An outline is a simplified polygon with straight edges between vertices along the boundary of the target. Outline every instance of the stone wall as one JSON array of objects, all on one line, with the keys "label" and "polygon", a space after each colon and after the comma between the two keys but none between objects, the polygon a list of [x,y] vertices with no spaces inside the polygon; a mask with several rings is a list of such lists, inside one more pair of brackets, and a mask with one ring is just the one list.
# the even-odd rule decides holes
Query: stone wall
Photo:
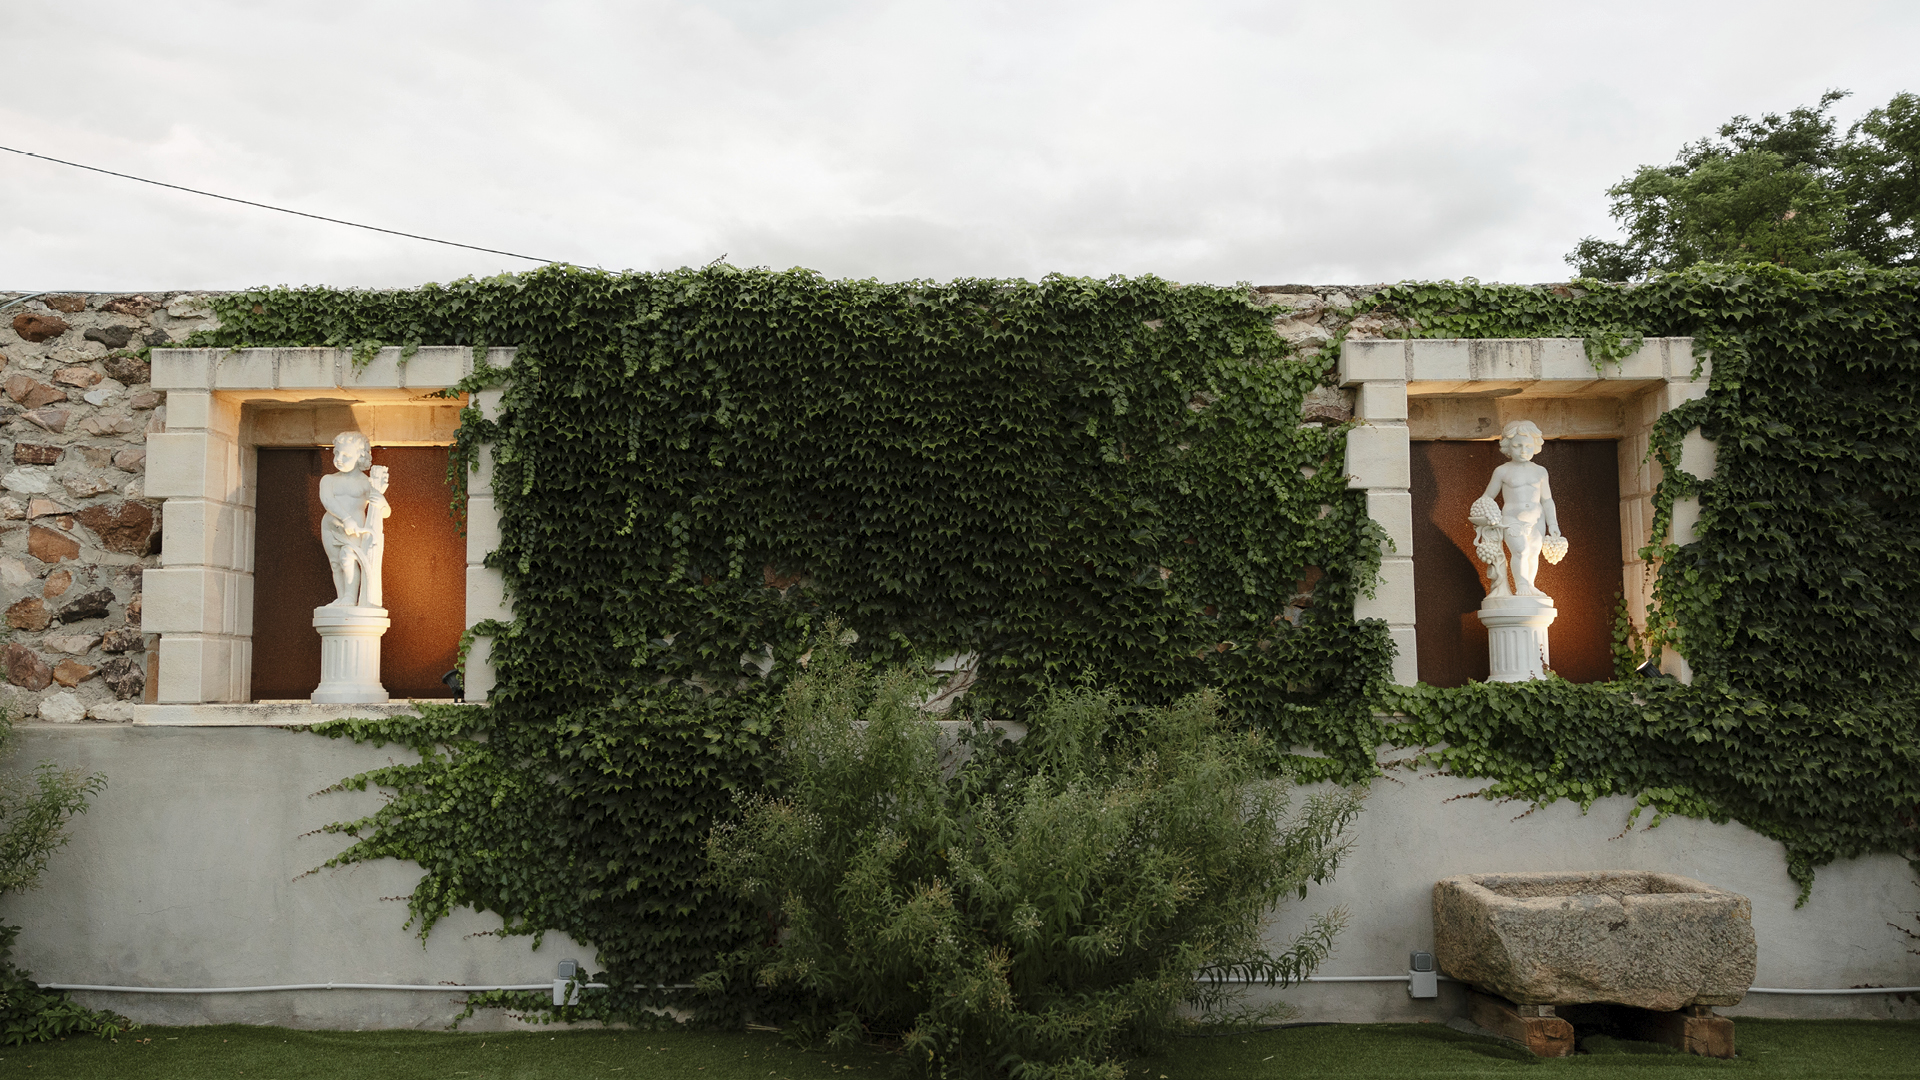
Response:
[{"label": "stone wall", "polygon": [[[0,603],[6,614],[0,640],[0,706],[18,719],[59,723],[127,719],[112,703],[150,701],[157,660],[155,635],[141,633],[141,571],[156,565],[161,533],[160,500],[144,497],[145,435],[165,430],[165,394],[151,389],[143,348],[181,344],[192,331],[216,327],[208,291],[89,294],[0,292],[0,417],[6,426],[0,453]],[[1368,315],[1352,320],[1351,309],[1381,287],[1282,285],[1257,288],[1258,302],[1275,308],[1275,330],[1311,357],[1344,327],[1353,338],[1378,337],[1398,329],[1400,324]],[[1310,394],[1302,413],[1305,422],[1343,422],[1352,416],[1352,391],[1322,386]]]},{"label": "stone wall", "polygon": [[[1344,329],[1349,339],[1368,339],[1388,336],[1405,329],[1406,323],[1395,318],[1372,315],[1353,316],[1355,304],[1372,296],[1385,285],[1343,286],[1276,285],[1256,287],[1256,302],[1276,309],[1273,323],[1277,333],[1296,347],[1302,356],[1320,356],[1328,343]],[[1349,389],[1322,386],[1310,392],[1303,404],[1303,422],[1342,423],[1353,417],[1354,392]],[[1325,358],[1330,372],[1338,357],[1326,352]]]},{"label": "stone wall", "polygon": [[[558,957],[591,961],[591,948],[552,933],[541,947],[496,936],[498,918],[462,910],[421,947],[409,938],[400,906],[382,901],[409,892],[420,869],[392,859],[307,875],[348,841],[313,830],[377,806],[376,791],[309,795],[345,776],[409,755],[263,727],[276,721],[266,706],[214,706],[236,716],[125,723],[153,683],[154,636],[141,633],[141,571],[158,563],[159,502],[145,497],[145,436],[165,429],[166,403],[137,352],[215,325],[206,293],[158,293],[36,296],[0,292],[0,418],[0,601],[8,622],[0,642],[0,706],[31,723],[10,769],[44,759],[112,778],[37,893],[4,898],[0,920],[24,924],[19,959],[43,980],[153,986],[223,986],[336,980],[410,984],[542,981]],[[1800,909],[1778,845],[1741,827],[1673,818],[1656,830],[1620,831],[1630,799],[1601,800],[1587,816],[1565,801],[1530,815],[1465,796],[1475,782],[1425,776],[1375,787],[1341,876],[1283,915],[1277,930],[1293,931],[1302,912],[1343,904],[1353,916],[1326,976],[1398,975],[1408,951],[1431,946],[1431,882],[1462,870],[1651,869],[1680,873],[1749,895],[1761,944],[1760,985],[1817,988],[1916,981],[1897,924],[1911,905],[1911,879],[1901,859],[1879,855],[1823,867],[1810,905]],[[321,991],[251,995],[82,995],[150,1022],[265,1022],[328,1027],[443,1025],[458,1009],[457,995]],[[1402,324],[1350,311],[1377,288],[1281,285],[1256,290],[1280,334],[1333,372],[1338,358],[1324,347],[1344,329],[1352,340],[1391,336]],[[1438,1020],[1458,1009],[1453,988],[1434,1001],[1412,1001],[1399,983],[1317,983],[1280,994],[1314,1020]],[[1755,995],[1734,1012],[1753,1016],[1920,1016],[1907,997]],[[1328,386],[1308,395],[1302,423],[1341,423],[1355,416],[1354,390]]]},{"label": "stone wall", "polygon": [[4,640],[0,640],[0,705],[17,718],[66,723],[99,715],[110,702],[144,700],[150,680],[151,635],[141,633],[141,573],[156,562],[161,524],[157,502],[144,497],[145,436],[164,427],[164,396],[151,389],[142,347],[178,342],[192,331],[216,325],[205,293],[0,294],[0,419],[5,423],[0,448],[0,603],[5,610]]}]

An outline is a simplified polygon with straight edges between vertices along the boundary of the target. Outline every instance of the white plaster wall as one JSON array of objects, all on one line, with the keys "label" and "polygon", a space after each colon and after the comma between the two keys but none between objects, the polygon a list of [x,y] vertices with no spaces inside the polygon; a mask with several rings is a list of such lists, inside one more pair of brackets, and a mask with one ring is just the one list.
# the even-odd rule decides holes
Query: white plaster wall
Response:
[{"label": "white plaster wall", "polygon": [[[221,986],[334,981],[404,983],[532,983],[550,979],[558,959],[593,960],[591,949],[555,933],[534,951],[530,939],[470,936],[500,926],[496,917],[463,911],[438,926],[424,947],[404,929],[404,900],[421,871],[393,860],[307,875],[349,841],[312,830],[376,808],[377,792],[315,794],[339,779],[406,755],[282,728],[22,725],[15,768],[45,758],[108,774],[109,787],[74,825],[72,846],[55,857],[42,890],[0,900],[0,920],[22,924],[19,959],[40,981],[121,985]],[[1848,861],[1821,869],[1810,904],[1797,910],[1779,845],[1738,826],[1671,818],[1657,829],[1622,833],[1630,799],[1606,799],[1585,816],[1565,802],[1522,816],[1525,806],[1455,798],[1476,789],[1468,780],[1405,774],[1376,781],[1353,834],[1354,848],[1335,880],[1277,913],[1275,937],[1295,932],[1309,913],[1342,904],[1353,917],[1323,975],[1403,975],[1408,951],[1431,948],[1430,889],[1438,878],[1465,872],[1632,868],[1678,872],[1750,897],[1759,944],[1758,986],[1920,985],[1920,961],[1890,922],[1913,926],[1920,893],[1904,861],[1889,855]],[[247,1022],[337,1028],[442,1026],[460,1010],[457,993],[317,991],[206,997],[81,994],[83,999],[153,1023]],[[1458,992],[1445,986],[1438,1001],[1411,1001],[1402,984],[1312,984],[1280,993],[1309,1020],[1444,1020],[1458,1012]],[[1735,1015],[1920,1017],[1920,1000],[1873,997],[1759,997],[1724,1011]],[[508,1025],[492,1013],[468,1023]]]},{"label": "white plaster wall", "polygon": [[[1678,873],[1749,897],[1758,945],[1757,987],[1838,988],[1865,985],[1920,986],[1920,957],[1892,923],[1919,930],[1920,888],[1904,859],[1884,854],[1821,867],[1807,906],[1794,908],[1797,888],[1787,875],[1782,846],[1743,827],[1673,817],[1649,830],[1650,810],[1632,831],[1623,832],[1633,799],[1605,798],[1583,816],[1576,803],[1560,802],[1528,814],[1526,804],[1463,798],[1485,782],[1399,772],[1374,782],[1352,835],[1352,851],[1333,881],[1284,908],[1273,927],[1274,940],[1299,932],[1309,913],[1343,905],[1352,917],[1322,975],[1404,975],[1409,951],[1432,949],[1431,887],[1437,879],[1463,873],[1609,869],[1640,869]],[[1260,998],[1277,997],[1300,1008],[1302,1019],[1355,1022],[1447,1019],[1459,1013],[1459,989],[1443,983],[1440,999],[1413,1001],[1402,984],[1310,984]],[[1920,995],[1843,997],[1750,995],[1742,1004],[1719,1011],[1733,1016],[1920,1018]]]},{"label": "white plaster wall", "polygon": [[[406,896],[422,874],[417,865],[389,860],[308,874],[352,842],[345,836],[313,832],[326,824],[365,815],[381,805],[378,791],[316,794],[343,777],[413,756],[397,747],[375,748],[283,728],[22,724],[11,769],[48,759],[108,776],[108,787],[72,825],[72,844],[55,856],[39,891],[0,898],[0,921],[22,925],[15,959],[41,982],[147,986],[239,986],[318,982],[518,984],[550,981],[561,958],[593,964],[593,951],[561,934],[548,934],[537,951],[529,937],[473,936],[500,927],[500,918],[463,909],[437,925],[424,946],[403,924]],[[335,990],[200,996],[78,993],[77,998],[151,1024],[258,1023],[314,1028],[445,1027],[461,1009],[459,993]],[[466,1022],[483,1030],[512,1023],[493,1011]]]}]

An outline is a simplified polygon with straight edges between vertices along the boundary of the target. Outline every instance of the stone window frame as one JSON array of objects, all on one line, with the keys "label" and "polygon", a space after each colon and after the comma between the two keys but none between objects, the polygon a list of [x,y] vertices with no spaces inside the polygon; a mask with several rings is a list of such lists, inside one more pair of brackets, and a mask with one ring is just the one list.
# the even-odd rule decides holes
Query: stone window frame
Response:
[{"label": "stone window frame", "polygon": [[[135,722],[170,724],[305,723],[340,715],[404,711],[406,705],[289,707],[288,703],[256,703],[250,696],[256,451],[261,446],[323,446],[342,430],[361,430],[377,445],[445,445],[451,443],[462,402],[429,396],[459,382],[474,371],[475,350],[466,346],[422,347],[403,361],[399,347],[384,348],[357,371],[350,350],[325,348],[153,349],[152,386],[166,393],[165,429],[147,436],[146,496],[163,500],[160,565],[143,573],[143,629],[159,635],[156,704],[135,707]],[[480,469],[468,477],[464,629],[488,619],[513,619],[501,572],[481,565],[500,537],[492,486],[492,455],[482,452]],[[466,700],[483,702],[495,683],[488,640],[477,637],[467,659]],[[503,392],[498,387],[473,394],[472,403],[497,420]],[[510,367],[515,350],[494,347],[480,361],[493,369]]]},{"label": "stone window frame", "polygon": [[[1418,683],[1411,480],[1412,439],[1497,439],[1502,425],[1510,419],[1533,419],[1547,438],[1577,437],[1618,439],[1622,589],[1635,625],[1644,629],[1653,578],[1638,552],[1648,542],[1654,492],[1662,470],[1648,455],[1652,426],[1663,413],[1707,394],[1712,358],[1695,358],[1692,337],[1647,338],[1636,353],[1596,370],[1580,339],[1371,339],[1345,341],[1337,367],[1340,386],[1355,390],[1354,427],[1348,434],[1346,469],[1350,488],[1365,491],[1368,514],[1389,534],[1375,595],[1356,600],[1355,618],[1383,618],[1397,648],[1392,681],[1403,686]],[[1703,480],[1714,476],[1715,449],[1695,428],[1683,441],[1680,467]],[[1699,502],[1691,497],[1675,501],[1672,529],[1676,544],[1693,542]],[[1692,675],[1683,656],[1668,650],[1661,668],[1688,682]]]}]

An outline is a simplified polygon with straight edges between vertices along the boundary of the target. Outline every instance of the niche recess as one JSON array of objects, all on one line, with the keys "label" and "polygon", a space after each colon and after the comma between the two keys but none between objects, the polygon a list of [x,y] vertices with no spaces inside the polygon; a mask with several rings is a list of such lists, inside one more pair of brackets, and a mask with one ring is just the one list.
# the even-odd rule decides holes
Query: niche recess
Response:
[{"label": "niche recess", "polygon": [[[445,460],[465,401],[432,396],[472,373],[474,350],[462,347],[423,348],[402,363],[399,348],[384,349],[357,372],[347,351],[331,349],[157,349],[152,352],[154,386],[167,392],[166,431],[148,437],[147,494],[165,499],[162,565],[145,573],[144,628],[160,635],[157,706],[245,703],[288,694],[303,698],[319,679],[289,670],[300,661],[278,624],[310,621],[315,601],[310,577],[328,578],[324,560],[299,570],[297,551],[311,506],[304,500],[313,458],[344,429],[366,435],[420,508],[396,519],[388,556],[387,585],[399,640],[389,639],[394,696],[447,696],[438,676],[453,665],[448,641],[482,619],[511,620],[499,574],[480,564],[499,536],[488,467],[469,477],[467,537],[459,541],[446,511]],[[483,700],[493,681],[484,638],[468,656],[468,700]],[[170,712],[157,723],[236,722]],[[264,546],[257,543],[257,524],[269,513],[278,521]],[[483,362],[496,367],[510,366],[513,350],[494,349]],[[499,391],[482,391],[476,404],[491,414],[498,409]],[[400,537],[419,531],[420,550],[408,554]],[[262,620],[271,624],[258,652],[254,632]]]},{"label": "niche recess", "polygon": [[[373,462],[390,470],[388,501],[394,512],[386,524],[384,603],[393,623],[381,640],[381,681],[393,698],[452,698],[441,677],[456,664],[458,643],[465,621],[465,543],[449,511],[451,493],[446,483],[447,446],[374,446]],[[321,642],[312,625],[312,610],[337,598],[320,535],[323,514],[318,492],[319,479],[334,469],[328,448],[256,447],[255,572],[258,579],[277,583],[271,591],[255,588],[254,603],[251,693],[255,700],[304,699],[321,679]]]},{"label": "niche recess", "polygon": [[[1596,370],[1579,339],[1349,340],[1338,364],[1342,385],[1355,388],[1357,427],[1349,433],[1347,467],[1350,486],[1366,490],[1369,513],[1391,537],[1375,596],[1356,602],[1356,617],[1385,619],[1396,644],[1395,682],[1409,685],[1422,680],[1427,659],[1445,666],[1432,674],[1441,686],[1472,676],[1461,617],[1477,607],[1478,598],[1465,595],[1459,561],[1471,551],[1445,539],[1454,513],[1447,493],[1475,471],[1481,488],[1499,458],[1493,447],[1505,422],[1531,419],[1566,463],[1541,459],[1552,471],[1555,497],[1572,547],[1567,563],[1542,574],[1542,587],[1558,600],[1563,586],[1582,611],[1604,604],[1606,637],[1599,639],[1591,612],[1578,616],[1563,638],[1560,622],[1553,629],[1553,659],[1585,678],[1601,677],[1595,641],[1610,641],[1614,592],[1623,594],[1635,626],[1644,627],[1652,579],[1638,552],[1648,543],[1652,494],[1662,474],[1648,456],[1650,430],[1660,414],[1707,393],[1711,360],[1694,358],[1691,338],[1648,338],[1637,353]],[[1713,476],[1712,444],[1694,433],[1683,448],[1682,467],[1704,479]],[[1697,503],[1676,504],[1673,540],[1690,543]],[[1612,530],[1589,519],[1583,529],[1568,518],[1616,513]],[[1689,678],[1683,657],[1668,655],[1662,666]],[[1598,478],[1612,458],[1613,483]],[[1415,496],[1431,486],[1433,503]],[[1422,641],[1423,630],[1441,641]]]},{"label": "niche recess", "polygon": [[[1495,441],[1426,440],[1415,437],[1410,444],[1414,569],[1420,678],[1430,685],[1452,687],[1489,677],[1488,634],[1477,613],[1487,588],[1483,568],[1474,555],[1475,529],[1466,519],[1472,502],[1483,494],[1494,468],[1506,462]],[[1537,583],[1553,600],[1558,613],[1550,632],[1550,666],[1557,675],[1574,682],[1604,681],[1613,678],[1611,643],[1616,601],[1623,586],[1615,554],[1621,550],[1618,504],[1618,440],[1551,438],[1533,460],[1547,469],[1556,498],[1557,519],[1564,535],[1578,539],[1578,551],[1556,565],[1541,562]]]}]

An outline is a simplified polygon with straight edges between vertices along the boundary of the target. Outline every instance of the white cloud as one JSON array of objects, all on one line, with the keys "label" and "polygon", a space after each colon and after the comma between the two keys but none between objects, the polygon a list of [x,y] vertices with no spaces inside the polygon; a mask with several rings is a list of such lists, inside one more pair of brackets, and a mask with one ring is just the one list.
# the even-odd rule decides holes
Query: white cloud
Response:
[{"label": "white cloud", "polygon": [[[1608,231],[1603,189],[1638,164],[1658,162],[1737,112],[1785,111],[1836,85],[1858,91],[1841,109],[1848,118],[1914,85],[1910,52],[1920,8],[1878,3],[1695,5],[1639,0],[1577,9],[1508,3],[1152,3],[715,0],[676,2],[258,4],[184,0],[161,9],[119,0],[76,8],[45,3],[10,17],[9,93],[0,103],[0,143],[180,184],[415,233],[610,268],[664,268],[714,259],[886,278],[1154,272],[1184,281],[1371,281],[1446,275],[1535,282],[1565,276],[1560,256],[1585,234]],[[230,287],[281,282],[392,286],[528,267],[524,262],[312,222],[0,154],[0,288]]]}]

